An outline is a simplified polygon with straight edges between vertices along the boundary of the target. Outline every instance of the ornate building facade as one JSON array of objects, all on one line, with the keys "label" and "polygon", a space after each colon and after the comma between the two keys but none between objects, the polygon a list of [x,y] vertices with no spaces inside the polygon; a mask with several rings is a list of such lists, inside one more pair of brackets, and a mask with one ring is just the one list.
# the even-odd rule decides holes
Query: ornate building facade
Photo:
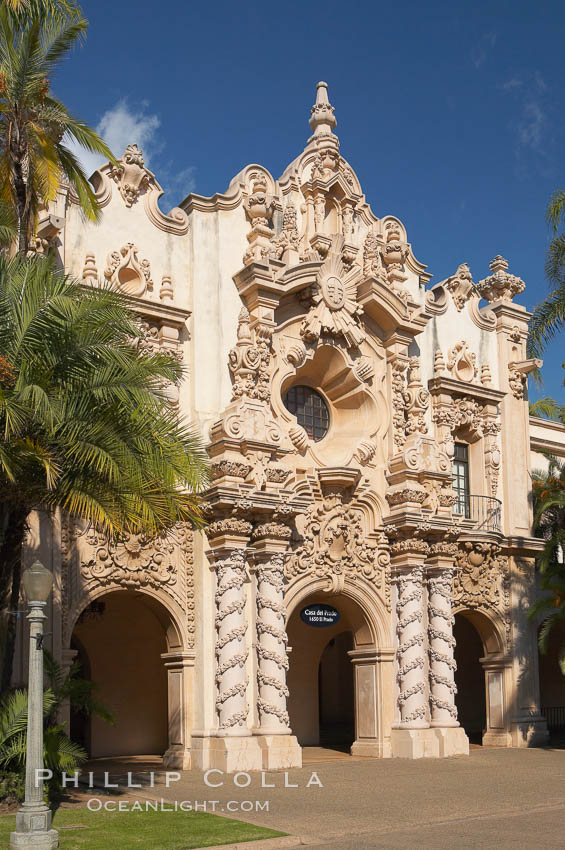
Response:
[{"label": "ornate building facade", "polygon": [[[307,145],[277,181],[263,165],[249,165],[232,180],[226,192],[209,198],[193,194],[166,216],[157,205],[162,190],[136,145],[128,146],[117,168],[105,164],[92,177],[104,217],[97,228],[82,221],[74,197],[64,189],[38,229],[38,250],[53,250],[66,270],[90,286],[105,278],[128,293],[145,326],[144,346],[169,350],[187,367],[181,391],[170,390],[179,414],[198,424],[208,443],[213,479],[204,504],[208,521],[205,534],[180,527],[160,542],[132,536],[114,544],[66,516],[38,517],[30,537],[30,556],[39,555],[56,573],[50,627],[53,652],[67,667],[77,656],[118,716],[116,728],[67,716],[93,756],[160,752],[169,766],[252,770],[300,765],[301,746],[344,740],[355,754],[376,757],[440,757],[468,752],[469,736],[492,746],[533,746],[548,738],[540,697],[535,627],[526,618],[541,541],[532,538],[531,483],[532,449],[565,451],[565,428],[529,420],[526,378],[537,362],[525,358],[529,314],[516,300],[526,286],[497,255],[484,279],[474,281],[466,263],[433,287],[399,219],[371,211],[353,168],[341,154],[326,83],[318,83]],[[19,649],[15,678],[24,677],[25,649]]]}]

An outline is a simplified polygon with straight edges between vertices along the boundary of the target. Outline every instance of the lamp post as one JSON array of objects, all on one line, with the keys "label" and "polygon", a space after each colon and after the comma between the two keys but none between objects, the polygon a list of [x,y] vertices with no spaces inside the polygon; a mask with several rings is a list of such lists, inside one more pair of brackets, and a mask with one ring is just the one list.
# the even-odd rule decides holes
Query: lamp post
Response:
[{"label": "lamp post", "polygon": [[43,800],[43,779],[38,778],[43,767],[43,625],[46,618],[44,611],[53,583],[53,574],[37,560],[33,565],[25,570],[22,576],[22,583],[29,606],[28,620],[30,624],[27,737],[26,760],[25,798],[16,818],[16,831],[10,834],[10,848],[41,848],[41,850],[50,850],[59,846],[57,830],[51,829],[52,813]]}]

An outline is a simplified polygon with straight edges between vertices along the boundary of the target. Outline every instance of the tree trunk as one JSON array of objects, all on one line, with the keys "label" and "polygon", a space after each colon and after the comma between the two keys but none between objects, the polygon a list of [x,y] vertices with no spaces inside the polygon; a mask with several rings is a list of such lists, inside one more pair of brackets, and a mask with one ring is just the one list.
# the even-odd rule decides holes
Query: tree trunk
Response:
[{"label": "tree trunk", "polygon": [[19,604],[23,545],[27,529],[27,519],[28,511],[21,508],[2,506],[0,510],[1,523],[0,530],[2,536],[0,540],[0,612],[5,625],[3,639],[3,653],[0,692],[4,693],[10,686],[12,674],[18,619],[16,612]]}]

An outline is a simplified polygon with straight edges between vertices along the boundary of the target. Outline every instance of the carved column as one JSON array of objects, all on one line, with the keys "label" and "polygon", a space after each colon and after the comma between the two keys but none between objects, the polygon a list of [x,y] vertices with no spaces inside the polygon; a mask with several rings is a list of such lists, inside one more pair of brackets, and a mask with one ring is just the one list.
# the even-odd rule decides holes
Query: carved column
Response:
[{"label": "carved column", "polygon": [[281,553],[269,554],[268,559],[256,566],[257,584],[257,624],[258,694],[259,730],[260,734],[290,734],[287,706],[288,689],[286,685],[286,673],[288,669],[288,660],[286,651],[287,639],[285,624],[283,597],[283,581],[284,555]]},{"label": "carved column", "polygon": [[291,532],[285,523],[269,522],[256,527],[253,534],[254,540],[253,549],[255,561],[256,587],[256,607],[257,697],[258,725],[254,732],[262,752],[262,765],[265,770],[302,766],[302,753],[296,737],[291,734],[287,709],[287,700],[289,693],[286,682],[288,663],[284,600],[284,573],[285,557]]},{"label": "carved column", "polygon": [[232,737],[239,736],[246,736],[251,734],[247,724],[248,713],[247,692],[248,681],[246,667],[248,652],[246,638],[247,623],[245,617],[245,607],[246,603],[244,587],[246,576],[245,549],[235,549],[230,553],[216,562],[217,586],[215,595],[216,607],[215,625],[217,630],[216,650],[216,681],[218,690],[216,705],[219,717],[219,735]]},{"label": "carved column", "polygon": [[435,554],[429,562],[428,571],[428,638],[431,721],[431,727],[459,727],[455,702],[456,687],[454,677],[456,666],[454,658],[453,616],[451,612],[451,591],[454,568],[453,558],[456,550],[455,544],[445,544],[453,550],[452,554]]},{"label": "carved column", "polygon": [[400,712],[400,721],[402,726],[408,728],[423,728],[429,726],[426,717],[426,661],[424,652],[423,609],[423,564],[417,563],[413,566],[406,567],[398,571],[394,579],[397,587],[397,604],[398,666],[397,675],[399,687],[398,701]]}]

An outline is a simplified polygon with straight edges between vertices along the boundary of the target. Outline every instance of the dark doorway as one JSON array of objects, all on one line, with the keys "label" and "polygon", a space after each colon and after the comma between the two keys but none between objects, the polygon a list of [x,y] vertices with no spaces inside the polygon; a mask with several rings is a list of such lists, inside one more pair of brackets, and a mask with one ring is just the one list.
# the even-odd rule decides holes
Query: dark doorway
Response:
[{"label": "dark doorway", "polygon": [[546,717],[552,747],[565,748],[565,677],[561,671],[559,663],[559,655],[561,647],[565,644],[565,622],[560,622],[553,629],[550,636],[547,652],[539,655],[540,701],[542,714]]},{"label": "dark doorway", "polygon": [[485,675],[480,660],[484,655],[484,650],[481,638],[475,626],[462,614],[456,614],[454,628],[454,637],[456,642],[455,653],[455,659],[457,666],[455,673],[455,682],[457,687],[456,702],[459,722],[464,729],[471,744],[482,745],[482,735],[486,728],[486,704]]},{"label": "dark doorway", "polygon": [[340,634],[331,639],[323,651],[319,665],[318,678],[320,745],[348,749],[355,740],[354,689],[353,667],[348,653],[354,646],[352,633],[348,631]]}]

